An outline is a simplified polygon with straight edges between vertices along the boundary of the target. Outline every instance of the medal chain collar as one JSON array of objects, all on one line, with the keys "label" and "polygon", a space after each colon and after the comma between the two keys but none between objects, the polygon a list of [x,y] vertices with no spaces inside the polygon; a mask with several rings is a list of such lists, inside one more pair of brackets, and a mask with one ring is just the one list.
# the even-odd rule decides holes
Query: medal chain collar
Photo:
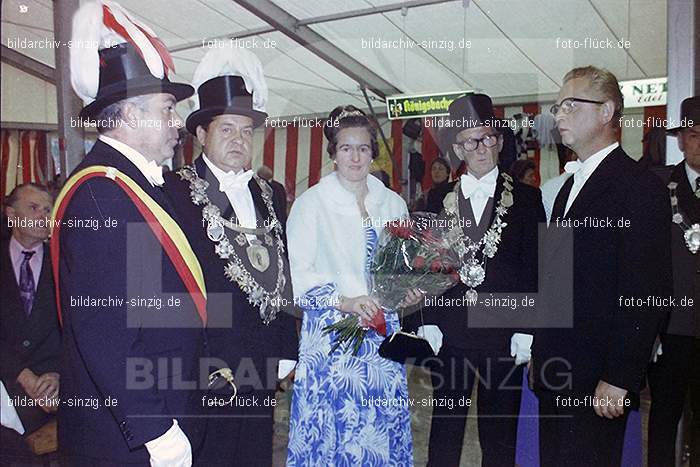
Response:
[{"label": "medal chain collar", "polygon": [[[271,189],[255,174],[253,177],[261,190],[263,200],[272,221],[268,227],[257,229],[250,229],[239,226],[231,220],[224,219],[221,215],[220,209],[211,203],[206,193],[209,183],[200,177],[193,166],[189,165],[181,168],[177,173],[181,178],[189,183],[190,193],[190,198],[195,205],[203,205],[202,212],[202,219],[207,223],[207,234],[210,240],[216,244],[215,249],[216,254],[222,259],[229,260],[224,272],[226,276],[231,282],[235,282],[248,297],[248,302],[259,308],[260,316],[264,323],[268,324],[276,318],[282,303],[281,294],[286,282],[284,274],[284,263],[282,258],[284,253],[284,244],[281,237],[282,233],[282,226],[278,220],[273,206]],[[269,291],[260,285],[246,268],[243,262],[237,254],[223,226],[225,226],[239,233],[234,240],[242,247],[248,241],[245,234],[264,235],[265,244],[269,246],[276,244],[278,272],[274,290]],[[264,273],[269,265],[261,268],[256,266],[249,254],[252,266]],[[256,239],[251,247],[267,249],[261,246],[261,242]],[[274,232],[275,240],[270,237],[269,232]]]},{"label": "medal chain collar", "polygon": [[676,192],[678,185],[677,183],[672,181],[668,185],[670,202],[672,210],[672,222],[680,227],[683,232],[686,246],[692,254],[697,253],[700,248],[700,224],[688,225],[679,209],[678,200]]},{"label": "medal chain collar", "polygon": [[[453,192],[449,193],[443,203],[450,222],[454,226],[450,232],[455,249],[462,261],[462,265],[459,271],[460,280],[470,288],[466,294],[467,300],[471,302],[476,302],[478,295],[475,288],[483,283],[485,279],[485,264],[487,258],[493,258],[497,252],[501,237],[502,231],[508,224],[502,221],[508,210],[513,204],[513,180],[511,176],[505,173],[500,173],[504,180],[504,188],[502,192],[496,210],[496,215],[491,225],[479,241],[475,242],[465,234],[458,220],[458,207],[457,198],[461,192],[459,180],[455,186]],[[481,259],[477,259],[480,252]]]}]

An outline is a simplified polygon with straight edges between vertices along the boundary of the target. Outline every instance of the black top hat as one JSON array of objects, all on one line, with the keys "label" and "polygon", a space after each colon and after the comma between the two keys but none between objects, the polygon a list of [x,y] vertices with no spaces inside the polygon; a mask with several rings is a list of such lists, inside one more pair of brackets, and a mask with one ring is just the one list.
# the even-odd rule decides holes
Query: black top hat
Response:
[{"label": "black top hat", "polygon": [[162,79],[155,77],[150,71],[142,57],[134,46],[130,43],[122,43],[112,47],[99,50],[100,67],[99,72],[99,87],[95,100],[81,110],[79,117],[90,120],[95,119],[99,112],[108,106],[126,98],[149,94],[162,93],[172,94],[178,102],[194,94],[194,88],[187,84],[169,82],[167,75]]},{"label": "black top hat", "polygon": [[667,133],[674,136],[680,131],[686,128],[693,127],[696,122],[700,122],[700,96],[695,96],[693,97],[689,97],[682,101],[680,115],[680,125],[676,127],[667,130]]},{"label": "black top hat", "polygon": [[493,105],[490,96],[483,94],[468,94],[454,100],[448,107],[449,114],[439,134],[439,143],[442,149],[445,154],[452,154],[452,145],[455,141],[456,135],[464,129],[474,128],[482,126],[490,126],[499,130],[503,125],[500,119],[496,118],[494,114]]},{"label": "black top hat", "polygon": [[253,95],[247,91],[244,79],[240,76],[226,75],[213,78],[200,85],[197,91],[200,105],[199,109],[189,115],[186,121],[186,129],[195,136],[197,127],[209,123],[214,116],[226,114],[242,115],[252,117],[254,127],[261,125],[267,117],[267,113],[253,109]]}]

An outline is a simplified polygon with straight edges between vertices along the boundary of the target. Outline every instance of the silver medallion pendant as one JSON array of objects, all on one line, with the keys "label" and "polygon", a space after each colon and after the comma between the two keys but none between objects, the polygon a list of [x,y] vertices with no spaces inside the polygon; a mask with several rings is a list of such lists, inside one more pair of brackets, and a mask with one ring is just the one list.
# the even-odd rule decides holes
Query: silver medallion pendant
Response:
[{"label": "silver medallion pendant", "polygon": [[270,262],[269,253],[267,249],[262,244],[258,239],[251,241],[250,245],[246,248],[246,252],[252,266],[257,270],[261,272],[265,271],[269,268]]},{"label": "silver medallion pendant", "polygon": [[700,224],[693,224],[690,228],[684,231],[684,237],[686,244],[688,248],[693,254],[697,253],[700,248]]},{"label": "silver medallion pendant", "polygon": [[472,288],[482,284],[485,278],[485,271],[482,265],[475,259],[470,259],[461,266],[459,273],[461,281],[466,285]]},{"label": "silver medallion pendant", "polygon": [[209,220],[207,224],[207,235],[210,240],[214,242],[217,242],[223,239],[225,233],[223,225],[219,222],[215,220]]}]

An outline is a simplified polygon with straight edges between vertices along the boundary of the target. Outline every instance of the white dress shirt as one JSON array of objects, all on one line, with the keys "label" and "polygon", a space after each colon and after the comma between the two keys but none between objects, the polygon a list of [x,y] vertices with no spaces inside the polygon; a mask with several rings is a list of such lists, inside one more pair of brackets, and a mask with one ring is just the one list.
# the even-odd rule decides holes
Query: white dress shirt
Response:
[{"label": "white dress shirt", "polygon": [[[248,182],[253,176],[252,170],[246,171],[242,170],[237,173],[232,171],[226,172],[219,168],[203,153],[202,156],[204,161],[208,168],[220,183],[218,189],[225,193],[234,210],[240,226],[248,228],[256,228],[256,214],[255,207],[251,192],[248,187]],[[247,234],[248,241],[256,238],[255,235]]]},{"label": "white dress shirt", "polygon": [[[234,210],[240,226],[248,228],[256,228],[256,214],[254,202],[248,184],[253,175],[252,170],[242,170],[237,173],[231,171],[225,172],[212,163],[204,153],[202,153],[203,159],[208,168],[220,183],[218,189],[225,193]],[[295,367],[297,361],[291,360],[283,359],[278,362],[278,379],[282,379],[288,375]],[[249,241],[257,238],[254,234],[245,234]]]},{"label": "white dress shirt", "polygon": [[700,176],[700,172],[697,171],[690,167],[688,163],[686,161],[685,165],[686,173],[691,187],[691,191],[695,192],[697,188],[698,189],[696,185],[696,181]]},{"label": "white dress shirt", "polygon": [[153,186],[162,186],[164,182],[162,168],[153,161],[149,161],[140,153],[129,145],[104,135],[100,135],[98,139],[112,147],[123,155],[136,166],[139,171],[143,174],[149,183]]},{"label": "white dress shirt", "polygon": [[615,142],[592,155],[584,161],[575,161],[580,164],[566,164],[570,167],[574,166],[574,181],[569,195],[564,213],[566,215],[585,183],[590,177],[595,170],[604,159],[608,155],[619,146],[619,142]]},{"label": "white dress shirt", "polygon": [[479,224],[485,208],[489,199],[493,197],[495,193],[497,179],[499,172],[498,167],[494,167],[493,169],[482,177],[478,179],[470,173],[465,174],[460,177],[460,189],[465,199],[469,199],[475,219],[476,224]]}]

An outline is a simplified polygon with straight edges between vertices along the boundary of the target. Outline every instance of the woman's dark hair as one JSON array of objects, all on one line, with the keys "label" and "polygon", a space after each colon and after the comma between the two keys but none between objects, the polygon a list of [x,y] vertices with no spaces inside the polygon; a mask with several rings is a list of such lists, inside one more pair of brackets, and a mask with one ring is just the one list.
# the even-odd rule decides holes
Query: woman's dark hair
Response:
[{"label": "woman's dark hair", "polygon": [[535,170],[536,167],[534,162],[531,160],[518,159],[513,162],[510,167],[509,170],[510,175],[517,180],[522,182],[523,178],[528,170]]},{"label": "woman's dark hair", "polygon": [[447,170],[448,176],[448,180],[451,172],[451,168],[450,165],[447,160],[441,157],[436,157],[432,162],[430,167],[432,171],[432,169],[435,164],[442,164],[445,168]]},{"label": "woman's dark hair", "polygon": [[327,151],[331,159],[335,156],[337,149],[337,136],[340,130],[347,128],[365,128],[368,132],[370,136],[370,142],[373,160],[379,155],[376,125],[363,111],[351,105],[345,106],[337,106],[329,115],[324,126],[324,134],[328,140]]}]

